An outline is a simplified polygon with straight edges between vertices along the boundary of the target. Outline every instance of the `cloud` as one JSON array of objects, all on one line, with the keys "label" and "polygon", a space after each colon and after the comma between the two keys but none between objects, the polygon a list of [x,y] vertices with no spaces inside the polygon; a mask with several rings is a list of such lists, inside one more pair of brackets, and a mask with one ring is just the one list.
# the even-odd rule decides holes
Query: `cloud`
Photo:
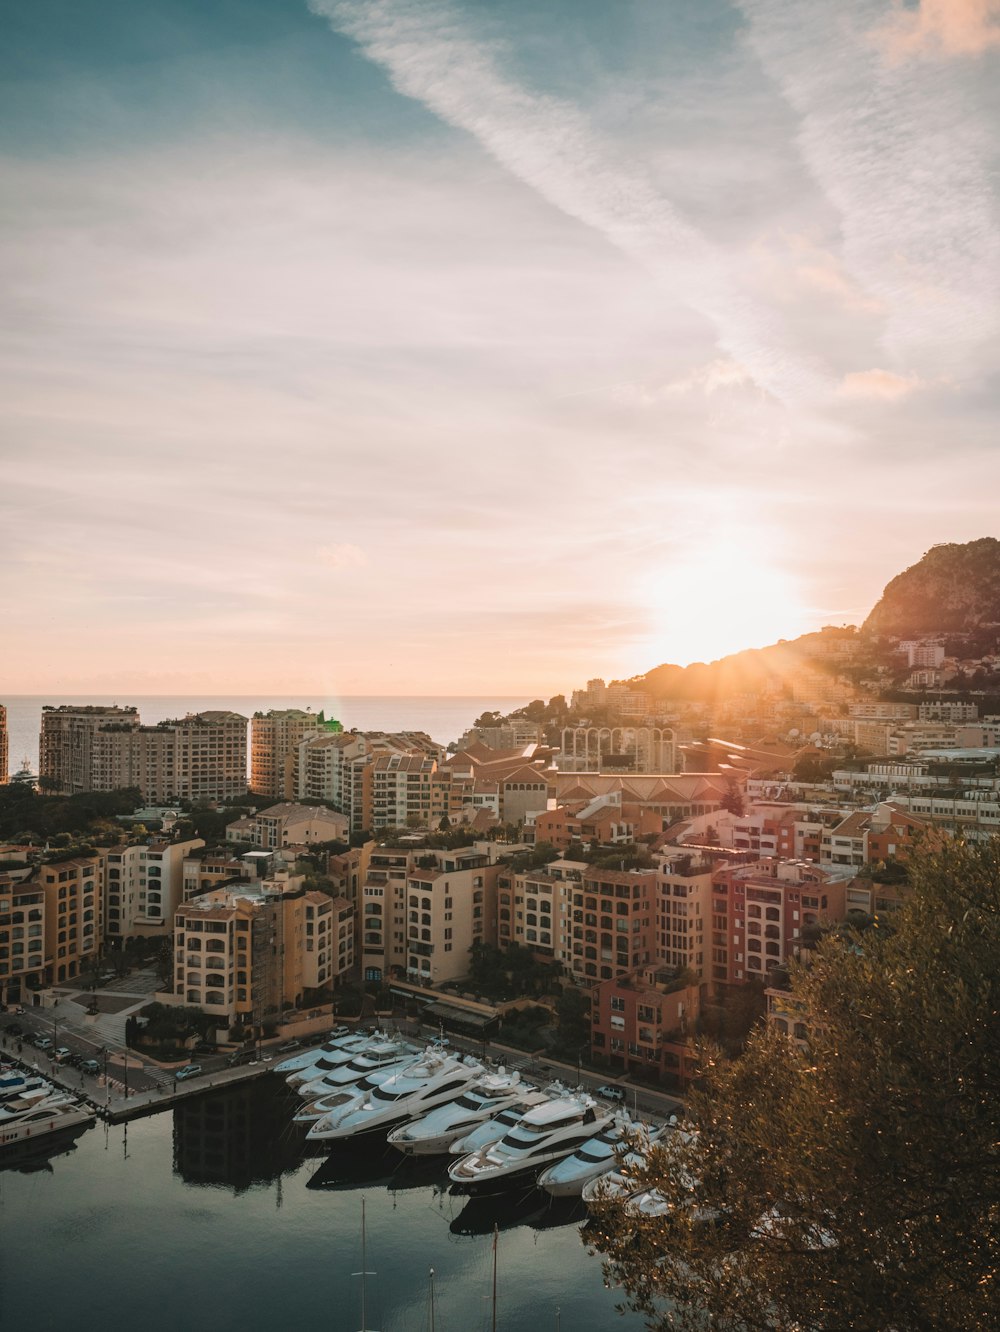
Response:
[{"label": "cloud", "polygon": [[749,21],[746,40],[799,118],[798,144],[806,165],[841,218],[844,266],[851,279],[886,310],[881,346],[894,360],[918,373],[976,374],[987,369],[1000,328],[1000,241],[992,178],[994,145],[989,126],[987,82],[967,79],[967,67],[940,62],[886,63],[869,36],[883,10],[878,0],[843,0],[819,6],[811,0],[738,0]]},{"label": "cloud", "polygon": [[873,36],[890,61],[896,62],[911,58],[977,56],[1000,46],[1000,0],[923,0],[915,7],[906,6],[898,0],[894,0],[892,15],[888,21],[874,30]]},{"label": "cloud", "polygon": [[310,0],[311,9],[360,44],[368,58],[386,69],[397,91],[424,104],[445,122],[470,133],[501,164],[557,208],[600,232],[609,242],[653,274],[667,291],[710,320],[723,350],[746,367],[757,383],[783,400],[793,401],[823,394],[830,385],[826,374],[785,338],[778,320],[743,290],[724,255],[660,192],[648,170],[608,146],[578,107],[564,99],[532,92],[502,71],[499,45],[472,36],[458,10],[409,0]]},{"label": "cloud", "polygon": [[351,543],[334,543],[317,547],[316,553],[317,557],[326,567],[339,570],[349,568],[355,568],[367,565],[368,561],[366,554],[359,546]]},{"label": "cloud", "polygon": [[900,399],[925,386],[924,382],[916,375],[902,375],[881,368],[875,368],[865,371],[848,373],[842,379],[840,389],[843,396],[851,398],[878,399],[893,401]]}]

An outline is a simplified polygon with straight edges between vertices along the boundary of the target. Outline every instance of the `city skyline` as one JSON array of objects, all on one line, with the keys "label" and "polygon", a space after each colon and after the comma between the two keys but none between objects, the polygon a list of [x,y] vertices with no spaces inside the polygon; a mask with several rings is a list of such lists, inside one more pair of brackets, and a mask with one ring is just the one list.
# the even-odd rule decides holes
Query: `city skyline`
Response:
[{"label": "city skyline", "polygon": [[1000,329],[1000,238],[995,181],[1000,11],[994,0],[846,0],[842,5],[767,0],[650,6],[504,0],[290,0],[206,9],[189,0],[102,4],[94,14],[51,0],[12,15],[2,75],[8,333],[0,363],[6,409],[0,494],[5,694],[78,693],[556,694],[595,676],[623,679],[669,660],[683,664],[865,618],[887,582],[933,544],[995,534],[997,376],[989,358]]}]

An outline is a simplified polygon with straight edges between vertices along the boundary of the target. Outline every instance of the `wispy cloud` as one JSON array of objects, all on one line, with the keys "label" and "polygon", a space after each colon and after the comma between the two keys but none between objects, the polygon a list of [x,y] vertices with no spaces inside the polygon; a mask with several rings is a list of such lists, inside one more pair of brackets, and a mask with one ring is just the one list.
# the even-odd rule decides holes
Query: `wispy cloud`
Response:
[{"label": "wispy cloud", "polygon": [[367,554],[358,546],[351,543],[332,543],[318,547],[316,551],[317,558],[325,567],[339,570],[362,567],[368,563]]},{"label": "wispy cloud", "polygon": [[[938,62],[887,63],[870,36],[886,12],[877,0],[838,0],[837,4],[817,5],[811,0],[738,0],[750,23],[747,40],[800,119],[798,141],[805,163],[842,218],[844,263],[851,276],[886,309],[883,348],[902,368],[934,373],[938,367],[960,374],[983,366],[1000,328],[1000,238],[993,206],[991,172],[993,145],[978,85],[969,85],[962,66]],[[969,14],[971,7],[944,0],[913,15],[914,21],[940,33],[944,6]]]},{"label": "wispy cloud", "polygon": [[578,107],[564,99],[532,92],[504,71],[498,43],[476,38],[457,9],[408,0],[310,0],[311,8],[360,44],[368,57],[386,69],[396,90],[424,104],[447,123],[471,133],[495,159],[560,210],[592,227],[657,278],[665,289],[711,321],[722,349],[746,367],[756,382],[780,398],[791,401],[822,394],[830,382],[819,366],[789,344],[776,317],[743,292],[727,260],[666,198],[639,162],[627,162],[604,141]]},{"label": "wispy cloud", "polygon": [[892,13],[889,19],[875,30],[873,35],[891,61],[898,61],[910,58],[978,56],[989,50],[1000,47],[1000,0],[921,0],[916,7],[905,5],[899,0],[894,0]]},{"label": "wispy cloud", "polygon": [[894,401],[907,396],[924,385],[922,380],[916,375],[902,375],[881,368],[875,368],[865,371],[848,373],[841,382],[841,391],[844,396],[850,398],[861,398]]}]

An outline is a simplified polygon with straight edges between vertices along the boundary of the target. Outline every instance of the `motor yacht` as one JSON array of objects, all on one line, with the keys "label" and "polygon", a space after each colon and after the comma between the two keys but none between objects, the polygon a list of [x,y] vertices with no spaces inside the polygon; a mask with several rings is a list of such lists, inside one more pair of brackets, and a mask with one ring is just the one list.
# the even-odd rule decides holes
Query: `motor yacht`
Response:
[{"label": "motor yacht", "polygon": [[548,1101],[529,1110],[501,1139],[490,1146],[464,1156],[449,1168],[449,1177],[460,1190],[471,1192],[496,1191],[533,1178],[544,1166],[573,1152],[584,1142],[601,1132],[613,1121],[614,1111],[596,1101],[589,1094],[578,1091]]},{"label": "motor yacht", "polygon": [[324,1054],[340,1048],[345,1041],[364,1037],[367,1033],[356,1031],[341,1025],[331,1031],[324,1042],[290,1056],[273,1066],[273,1072],[286,1077],[292,1073],[311,1067]]},{"label": "motor yacht", "polygon": [[[613,1198],[625,1197],[625,1211],[636,1216],[664,1216],[670,1209],[671,1205],[659,1190],[647,1188],[639,1183],[637,1175],[646,1163],[648,1151],[639,1147],[620,1160],[615,1168],[593,1178],[585,1184],[581,1194],[583,1201],[589,1205]],[[661,1135],[668,1159],[693,1140],[693,1135],[682,1129],[672,1129],[668,1136]],[[695,1182],[688,1172],[678,1165],[681,1172],[679,1176],[686,1188],[694,1191]]]},{"label": "motor yacht", "polygon": [[542,1091],[523,1084],[518,1098],[506,1108],[496,1113],[464,1135],[454,1139],[447,1148],[449,1155],[464,1156],[489,1146],[498,1141],[534,1107],[566,1094],[566,1089],[558,1082],[554,1082]]},{"label": "motor yacht", "polygon": [[37,1103],[0,1125],[0,1149],[11,1148],[19,1144],[33,1142],[91,1121],[96,1117],[93,1110],[73,1098],[61,1095],[57,1095]]},{"label": "motor yacht", "polygon": [[454,1099],[474,1084],[484,1071],[483,1065],[468,1055],[451,1054],[432,1049],[370,1091],[360,1103],[333,1111],[314,1124],[307,1136],[314,1141],[331,1142],[386,1130]]},{"label": "motor yacht", "polygon": [[457,1098],[394,1130],[388,1135],[388,1142],[407,1155],[429,1155],[447,1152],[452,1142],[508,1107],[522,1103],[526,1089],[518,1072],[509,1072],[502,1067],[495,1071],[485,1073]]},{"label": "motor yacht", "polygon": [[347,1061],[332,1068],[325,1074],[298,1084],[296,1090],[301,1097],[311,1101],[353,1085],[369,1074],[383,1068],[400,1066],[416,1057],[419,1052],[417,1047],[397,1039],[387,1039],[374,1044],[370,1044]]},{"label": "motor yacht", "polygon": [[654,1128],[640,1121],[633,1121],[626,1112],[619,1112],[605,1130],[586,1141],[575,1152],[545,1168],[538,1178],[538,1185],[554,1197],[581,1197],[587,1183],[627,1164],[637,1164],[644,1160],[650,1145],[664,1135],[665,1127]]},{"label": "motor yacht", "polygon": [[29,1092],[41,1090],[49,1094],[54,1087],[37,1073],[26,1073],[7,1067],[0,1074],[0,1106]]},{"label": "motor yacht", "polygon": [[293,1123],[312,1124],[326,1115],[345,1106],[349,1103],[360,1103],[369,1092],[389,1079],[397,1070],[398,1065],[392,1065],[374,1071],[357,1082],[303,1105],[293,1116]]},{"label": "motor yacht", "polygon": [[340,1067],[370,1047],[389,1039],[383,1032],[355,1033],[327,1043],[316,1057],[308,1062],[301,1063],[299,1067],[286,1075],[286,1081],[290,1087],[297,1089],[303,1085],[320,1078]]}]

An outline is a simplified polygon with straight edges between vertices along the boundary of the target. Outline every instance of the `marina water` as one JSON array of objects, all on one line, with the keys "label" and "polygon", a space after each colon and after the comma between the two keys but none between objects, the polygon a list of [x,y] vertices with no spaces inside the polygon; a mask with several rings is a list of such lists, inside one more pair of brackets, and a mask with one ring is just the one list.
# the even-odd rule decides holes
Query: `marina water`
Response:
[{"label": "marina water", "polygon": [[356,1332],[360,1311],[361,1198],[367,1203],[368,1325],[384,1332],[421,1332],[428,1327],[428,1269],[435,1268],[436,1332],[474,1332],[491,1327],[492,1225],[499,1226],[497,1327],[507,1332],[605,1332],[640,1332],[643,1320],[615,1313],[617,1295],[603,1287],[600,1262],[580,1242],[581,1211],[549,1204],[541,1193],[480,1200],[450,1194],[443,1158],[421,1161],[354,1145],[330,1154],[305,1156],[302,1133],[290,1131],[290,1096],[280,1079],[269,1075],[253,1083],[201,1095],[165,1113],[121,1126],[97,1125],[82,1135],[71,1150],[27,1169],[0,1168],[0,1303],[5,1327],[113,1332],[119,1329],[263,1332],[286,1328]]}]

